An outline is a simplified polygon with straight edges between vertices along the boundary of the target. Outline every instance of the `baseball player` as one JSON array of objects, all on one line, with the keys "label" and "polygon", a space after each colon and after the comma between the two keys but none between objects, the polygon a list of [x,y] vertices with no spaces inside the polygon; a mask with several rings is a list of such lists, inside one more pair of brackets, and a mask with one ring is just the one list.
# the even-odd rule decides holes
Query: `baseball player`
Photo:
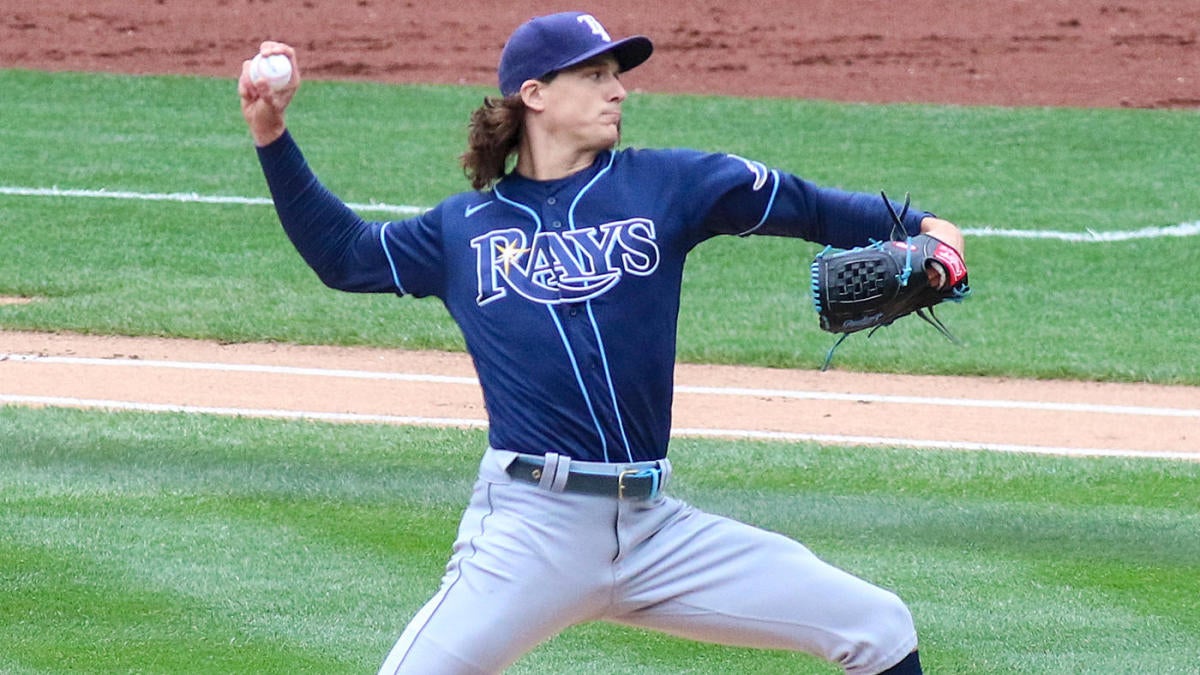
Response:
[{"label": "baseball player", "polygon": [[[472,115],[464,168],[474,187],[409,220],[367,223],[327,190],[310,170],[283,117],[300,81],[298,68],[282,90],[251,79],[248,60],[238,82],[242,105],[281,223],[297,250],[325,284],[338,290],[439,298],[461,329],[481,383],[489,419],[488,444],[438,593],[412,617],[379,673],[497,673],[569,625],[599,620],[652,629],[695,640],[812,653],[856,674],[921,672],[912,615],[896,595],[825,563],[793,539],[702,511],[670,496],[669,442],[677,318],[684,261],[691,248],[716,235],[772,235],[794,237],[846,247],[889,237],[893,223],[880,197],[825,188],[742,157],[680,149],[617,149],[626,92],[620,76],[649,58],[653,43],[641,35],[614,41],[592,14],[569,12],[535,18],[517,28],[503,48],[498,70],[500,92]],[[913,208],[902,221],[907,233],[932,232],[962,250],[956,226]],[[259,51],[297,57],[292,47],[268,41]],[[767,469],[740,462],[727,471],[741,475]]]}]

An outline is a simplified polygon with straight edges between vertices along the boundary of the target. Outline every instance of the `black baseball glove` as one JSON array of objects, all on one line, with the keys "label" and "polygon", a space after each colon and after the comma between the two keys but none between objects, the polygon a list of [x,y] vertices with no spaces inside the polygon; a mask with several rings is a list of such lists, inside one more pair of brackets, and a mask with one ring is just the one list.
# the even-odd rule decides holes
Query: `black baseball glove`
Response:
[{"label": "black baseball glove", "polygon": [[[848,250],[828,248],[817,255],[811,266],[811,286],[814,305],[819,315],[821,329],[842,335],[829,352],[822,369],[828,368],[834,351],[849,334],[868,329],[872,331],[914,312],[953,341],[957,341],[933,313],[933,307],[945,301],[961,301],[970,294],[965,263],[957,250],[932,236],[921,234]],[[885,195],[884,200],[896,224],[895,232],[903,234],[902,219],[908,205],[907,198],[902,213],[897,216]]]}]

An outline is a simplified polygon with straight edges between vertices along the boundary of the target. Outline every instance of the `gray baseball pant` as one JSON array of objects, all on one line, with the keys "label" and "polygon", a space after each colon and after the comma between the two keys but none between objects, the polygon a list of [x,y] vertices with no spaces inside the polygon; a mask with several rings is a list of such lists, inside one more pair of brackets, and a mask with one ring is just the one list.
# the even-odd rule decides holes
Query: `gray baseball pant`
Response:
[{"label": "gray baseball pant", "polygon": [[[539,644],[572,625],[599,620],[634,626],[711,643],[806,652],[841,666],[848,674],[869,675],[888,669],[916,648],[917,638],[910,612],[896,595],[823,562],[801,544],[790,538],[705,512],[663,494],[647,500],[631,500],[562,491],[549,480],[543,486],[514,480],[505,470],[517,453],[490,449],[485,454],[439,591],[413,618],[379,669],[380,675],[469,675],[498,673]],[[623,466],[572,461],[572,468],[619,471]],[[663,486],[669,480],[670,464],[664,459]]]}]

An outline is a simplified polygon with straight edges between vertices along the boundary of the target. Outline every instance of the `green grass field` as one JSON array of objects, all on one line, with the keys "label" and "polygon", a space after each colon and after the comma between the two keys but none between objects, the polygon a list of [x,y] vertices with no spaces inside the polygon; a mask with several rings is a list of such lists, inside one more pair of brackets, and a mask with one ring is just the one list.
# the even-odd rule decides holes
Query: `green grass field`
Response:
[{"label": "green grass field", "polygon": [[[435,590],[484,440],[482,432],[0,407],[0,673],[373,672],[412,613]],[[915,612],[930,673],[1200,673],[1200,467],[1199,463],[680,440],[673,447],[678,493],[698,505],[795,536],[827,559],[899,592]],[[966,227],[1106,233],[1200,221],[1200,192],[1192,188],[1200,116],[1190,111],[1026,109],[859,105],[638,94],[627,103],[626,140],[631,145],[679,145],[735,152],[831,185],[903,195]],[[0,194],[0,294],[37,298],[26,305],[0,305],[0,328],[459,350],[462,341],[439,303],[337,294],[323,288],[287,243],[269,207]],[[836,367],[857,370],[1079,379],[1200,385],[1198,236],[1101,243],[969,236],[966,250],[976,296],[939,314],[966,345],[954,348],[918,320],[850,340],[837,352]],[[233,81],[0,71],[0,188],[47,188],[260,197],[267,193],[239,113]],[[290,125],[318,174],[347,201],[428,206],[467,185],[456,165],[467,116],[485,92],[479,89],[308,82],[295,103]],[[733,238],[705,243],[690,259],[679,335],[682,360],[818,368],[833,337],[818,330],[808,297],[808,262],[819,247],[803,242]],[[602,624],[573,628],[516,664],[515,673],[604,673],[833,672],[807,657],[700,645]],[[729,463],[763,468],[730,481]]]},{"label": "green grass field", "polygon": [[[0,605],[0,671],[19,673],[94,672],[200,673],[371,672],[410,616],[434,590],[485,438],[481,432],[213,418],[0,408],[3,473],[0,491],[0,577],[9,599]],[[677,494],[700,506],[798,537],[823,557],[902,593],[916,615],[930,673],[1193,673],[1200,660],[1200,463],[1113,459],[1079,459],[688,440],[676,446]],[[808,657],[698,645],[603,624],[574,628],[521,661],[513,673],[605,673],[834,672]],[[729,464],[762,470],[730,477]]]},{"label": "green grass field", "polygon": [[[836,105],[817,102],[638,95],[628,103],[627,140],[632,145],[680,145],[735,152],[841,188],[903,194],[967,228],[1112,232],[1200,221],[1200,191],[1191,190],[1199,115],[1189,111],[1079,110]],[[36,296],[47,301],[0,309],[0,326],[47,330],[461,349],[461,340],[440,304],[332,293],[320,285],[287,243],[270,207],[0,195],[0,293]],[[967,348],[927,350],[941,338],[921,321],[903,322],[868,339],[858,335],[839,350],[837,364],[845,369],[1200,384],[1200,318],[1188,305],[1200,292],[1195,260],[1200,236],[1089,244],[971,237],[966,250],[975,296],[940,313]],[[2,91],[0,185],[264,197],[265,187],[229,81],[0,71]],[[311,82],[299,93],[289,120],[318,175],[346,201],[429,206],[467,185],[455,161],[465,139],[465,120],[485,92],[473,89]],[[833,337],[817,329],[809,295],[809,263],[818,245],[761,237],[708,241],[690,257],[680,332],[681,360],[811,368],[819,366]]]}]

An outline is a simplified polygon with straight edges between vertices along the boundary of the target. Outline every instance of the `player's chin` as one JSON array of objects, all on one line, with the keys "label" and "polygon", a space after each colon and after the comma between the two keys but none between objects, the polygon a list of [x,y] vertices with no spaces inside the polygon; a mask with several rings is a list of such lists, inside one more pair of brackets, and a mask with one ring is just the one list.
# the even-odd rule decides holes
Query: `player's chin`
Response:
[{"label": "player's chin", "polygon": [[589,135],[585,143],[586,149],[597,152],[612,149],[619,143],[621,136],[619,128],[615,127],[606,127],[601,131]]},{"label": "player's chin", "polygon": [[619,120],[604,127],[603,141],[606,148],[610,148],[615,146],[620,142],[621,136],[621,124]]}]

